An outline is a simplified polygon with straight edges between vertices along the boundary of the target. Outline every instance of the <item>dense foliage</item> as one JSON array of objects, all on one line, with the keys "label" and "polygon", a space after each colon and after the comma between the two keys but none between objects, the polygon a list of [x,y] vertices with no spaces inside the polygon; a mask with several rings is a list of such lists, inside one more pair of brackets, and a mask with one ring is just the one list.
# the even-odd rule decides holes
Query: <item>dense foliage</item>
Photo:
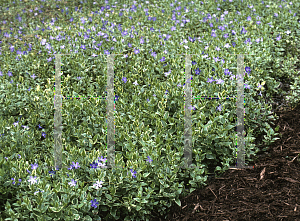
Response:
[{"label": "dense foliage", "polygon": [[[245,128],[245,148],[246,160],[259,151],[253,143],[257,134],[264,134],[264,143],[268,145],[276,140],[276,133],[269,125],[275,119],[266,100],[277,94],[281,94],[280,82],[288,80],[293,87],[291,94],[285,94],[293,104],[299,102],[299,74],[294,70],[299,61],[299,14],[300,3],[296,1],[211,1],[134,1],[130,4],[107,1],[103,5],[97,1],[19,1],[7,3],[1,7],[0,56],[0,135],[0,211],[2,220],[146,220],[153,208],[163,215],[174,202],[180,205],[179,195],[204,185],[210,171],[223,172],[236,163],[236,99],[225,99],[236,96],[237,54],[250,54],[244,56]],[[59,54],[68,54],[61,56],[61,93],[66,97],[98,97],[106,95],[107,54],[123,54],[114,56],[115,128],[115,161],[121,168],[108,169],[104,167],[106,160],[106,101],[101,99],[62,99],[63,168],[57,171],[50,170],[54,167],[52,154],[54,123],[54,108],[55,55]],[[193,164],[198,167],[192,170],[180,168],[184,154],[184,116],[185,54],[192,54],[191,80],[193,97],[213,96],[221,99],[192,99],[192,110]]]}]

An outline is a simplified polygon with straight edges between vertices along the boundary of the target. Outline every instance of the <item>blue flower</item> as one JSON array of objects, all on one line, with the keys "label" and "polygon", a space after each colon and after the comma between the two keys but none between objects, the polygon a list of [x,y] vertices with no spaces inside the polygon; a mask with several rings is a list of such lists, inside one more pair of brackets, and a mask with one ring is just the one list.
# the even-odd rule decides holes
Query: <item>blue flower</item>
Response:
[{"label": "blue flower", "polygon": [[250,89],[250,86],[247,84],[245,84],[245,88],[248,89]]},{"label": "blue flower", "polygon": [[31,169],[34,170],[38,168],[38,164],[34,163],[36,164],[31,164],[32,168],[31,166]]},{"label": "blue flower", "polygon": [[209,77],[207,82],[209,83],[212,83],[214,81],[212,76],[211,79]]},{"label": "blue flower", "polygon": [[73,178],[71,181],[72,182],[67,183],[71,186],[76,186],[77,180],[76,182]]},{"label": "blue flower", "polygon": [[99,204],[95,198],[93,202],[93,200],[91,200],[91,207],[97,208],[98,203]]}]

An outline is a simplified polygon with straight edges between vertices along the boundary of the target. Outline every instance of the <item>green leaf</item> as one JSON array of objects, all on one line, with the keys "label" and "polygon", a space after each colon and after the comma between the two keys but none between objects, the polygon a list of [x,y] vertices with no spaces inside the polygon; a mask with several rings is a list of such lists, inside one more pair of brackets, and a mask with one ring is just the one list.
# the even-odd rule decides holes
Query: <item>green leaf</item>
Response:
[{"label": "green leaf", "polygon": [[92,218],[88,215],[84,217],[84,220],[88,221],[92,221]]},{"label": "green leaf", "polygon": [[175,199],[176,204],[181,207],[181,201],[179,199]]},{"label": "green leaf", "polygon": [[164,181],[160,179],[159,182],[164,186],[165,185]]},{"label": "green leaf", "polygon": [[144,172],[143,177],[145,177],[145,178],[149,176],[150,173],[145,173]]},{"label": "green leaf", "polygon": [[166,120],[169,118],[169,113],[167,112],[165,113],[163,118]]},{"label": "green leaf", "polygon": [[213,155],[211,154],[206,154],[206,158],[209,159],[215,159]]},{"label": "green leaf", "polygon": [[229,146],[233,143],[231,142],[220,142],[220,144],[222,144],[226,146]]},{"label": "green leaf", "polygon": [[[163,106],[162,102],[158,102],[158,108],[161,110],[163,110]],[[161,115],[161,114],[160,113],[160,115]]]},{"label": "green leaf", "polygon": [[85,205],[82,203],[80,204],[76,207],[80,208]]},{"label": "green leaf", "polygon": [[46,205],[44,204],[41,205],[41,210],[40,211],[41,213],[45,213],[49,206],[48,205],[44,206]]},{"label": "green leaf", "polygon": [[105,193],[105,197],[109,199],[109,200],[113,200],[112,199],[111,195]]},{"label": "green leaf", "polygon": [[167,127],[167,125],[162,119],[161,122],[163,126],[163,127]]},{"label": "green leaf", "polygon": [[157,135],[156,140],[157,145],[159,142],[160,144],[160,139]]},{"label": "green leaf", "polygon": [[140,198],[133,198],[135,201],[140,202]]},{"label": "green leaf", "polygon": [[55,208],[57,207],[49,207],[50,210],[56,213],[60,212],[64,207],[65,206],[63,206],[59,207]]},{"label": "green leaf", "polygon": [[143,199],[142,198],[141,203],[147,203],[149,202],[145,199]]},{"label": "green leaf", "polygon": [[225,128],[225,130],[229,130],[235,127],[234,125],[227,125]]},{"label": "green leaf", "polygon": [[139,142],[143,145],[141,146],[145,146],[145,142],[143,140],[139,140]]},{"label": "green leaf", "polygon": [[[80,215],[78,214],[73,214],[75,220],[79,220],[80,219]],[[86,220],[86,219],[85,218],[85,220]]]},{"label": "green leaf", "polygon": [[220,171],[221,169],[220,165],[219,167],[218,165],[215,169],[216,171]]}]

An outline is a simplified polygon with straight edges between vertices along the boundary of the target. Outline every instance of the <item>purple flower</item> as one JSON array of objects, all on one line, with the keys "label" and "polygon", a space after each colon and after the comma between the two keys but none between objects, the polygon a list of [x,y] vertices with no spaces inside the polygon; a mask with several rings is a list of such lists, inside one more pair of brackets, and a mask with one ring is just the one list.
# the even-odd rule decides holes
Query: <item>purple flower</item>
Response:
[{"label": "purple flower", "polygon": [[156,57],[156,52],[152,52],[151,55],[154,57]]},{"label": "purple flower", "polygon": [[211,79],[209,77],[207,82],[209,83],[212,83],[214,81],[212,76]]},{"label": "purple flower", "polygon": [[94,162],[91,164],[90,163],[91,168],[96,169],[98,165],[98,163]]},{"label": "purple flower", "polygon": [[67,183],[71,186],[76,186],[77,180],[76,182],[73,178],[71,181],[72,182]]},{"label": "purple flower", "polygon": [[200,71],[198,67],[195,71],[195,74],[198,75],[200,74],[201,70]]},{"label": "purple flower", "polygon": [[44,45],[45,45],[46,41],[46,39],[42,39],[41,44]]},{"label": "purple flower", "polygon": [[31,169],[34,170],[38,168],[38,164],[34,163],[36,164],[31,164],[32,168],[31,166]]},{"label": "purple flower", "polygon": [[251,68],[249,67],[245,67],[245,71],[249,74],[251,72]]},{"label": "purple flower", "polygon": [[278,42],[281,38],[281,37],[279,34],[277,38],[276,38]]},{"label": "purple flower", "polygon": [[131,173],[134,178],[136,178],[135,174],[137,174],[137,172],[135,170],[133,173],[133,169],[130,169]]},{"label": "purple flower", "polygon": [[95,198],[93,202],[93,200],[91,200],[91,205],[92,207],[97,208],[98,203],[99,204]]},{"label": "purple flower", "polygon": [[243,26],[241,33],[242,34],[246,34],[247,32]]},{"label": "purple flower", "polygon": [[72,164],[73,162],[73,168],[77,169],[81,167],[80,166],[78,162],[76,162],[76,165],[73,161]]},{"label": "purple flower", "polygon": [[216,84],[221,84],[225,82],[221,79],[217,79],[219,80],[216,80]]},{"label": "purple flower", "polygon": [[231,74],[231,72],[227,69],[226,68],[224,72],[225,74],[226,75]]}]

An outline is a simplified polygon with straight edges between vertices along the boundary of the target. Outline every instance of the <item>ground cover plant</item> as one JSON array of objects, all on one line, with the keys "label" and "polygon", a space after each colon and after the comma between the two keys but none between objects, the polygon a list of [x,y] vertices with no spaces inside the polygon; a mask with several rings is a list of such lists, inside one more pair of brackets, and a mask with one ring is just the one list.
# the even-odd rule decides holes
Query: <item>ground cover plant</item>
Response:
[{"label": "ground cover plant", "polygon": [[[152,213],[154,218],[150,221],[161,220],[176,221],[180,220],[185,221],[200,220],[198,221],[210,220],[298,220],[300,215],[299,204],[299,197],[300,192],[299,185],[300,178],[299,167],[300,163],[299,159],[300,133],[299,121],[300,111],[300,105],[294,108],[286,107],[283,106],[275,108],[276,104],[271,108],[279,117],[272,126],[275,131],[278,126],[278,132],[281,139],[277,140],[264,151],[258,153],[254,161],[248,165],[255,166],[251,169],[229,170],[218,176],[212,174],[208,179],[205,186],[196,190],[189,194],[180,197],[181,206],[176,205],[172,206],[166,217],[158,215],[154,210]],[[259,136],[255,143],[260,146],[259,141],[263,138]],[[282,105],[285,99],[282,99]]]},{"label": "ground cover plant", "polygon": [[[267,150],[269,145],[279,139],[276,127],[271,126],[277,117],[272,110],[273,98],[280,95],[287,99],[291,108],[298,108],[299,98],[299,24],[299,3],[295,1],[196,1],[120,1],[39,1],[22,1],[8,2],[1,7],[0,57],[1,61],[0,72],[0,110],[0,156],[1,220],[134,220],[165,219],[172,206],[181,206],[181,197],[205,185],[210,173],[223,173],[235,163],[235,135],[236,111],[235,100],[193,100],[192,116],[193,124],[193,163],[198,169],[182,169],[183,150],[184,114],[185,57],[176,54],[199,54],[192,56],[192,89],[194,97],[210,96],[233,97],[236,93],[236,53],[252,53],[256,55],[245,56],[245,137],[247,162],[251,162],[258,152]],[[52,157],[53,137],[55,53],[72,55],[62,56],[61,92],[65,97],[84,96],[106,96],[106,57],[98,54],[123,54],[115,57],[114,71],[115,111],[115,138],[116,164],[123,168],[105,169],[106,155],[106,102],[99,99],[71,99],[63,101],[62,115],[63,123],[63,168],[55,171]],[[282,83],[288,83],[290,90],[283,90]]]}]

